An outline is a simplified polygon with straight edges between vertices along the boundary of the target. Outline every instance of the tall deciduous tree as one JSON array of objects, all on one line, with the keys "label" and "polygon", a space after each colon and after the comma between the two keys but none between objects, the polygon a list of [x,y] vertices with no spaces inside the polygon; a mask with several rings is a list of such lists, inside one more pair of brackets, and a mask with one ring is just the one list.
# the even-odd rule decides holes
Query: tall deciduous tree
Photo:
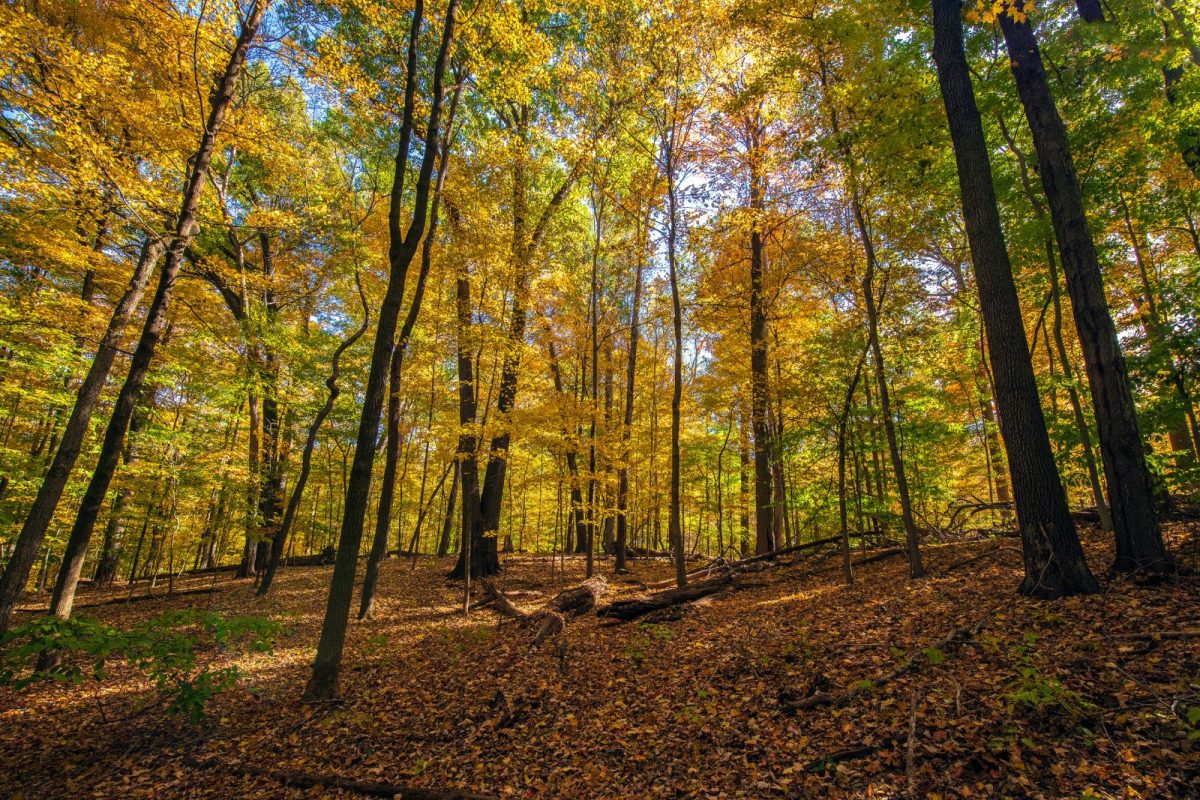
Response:
[{"label": "tall deciduous tree", "polygon": [[[458,0],[449,0],[444,19],[440,45],[434,67],[421,166],[418,174],[411,220],[406,230],[402,227],[403,195],[402,183],[407,169],[408,139],[413,129],[414,103],[406,96],[400,141],[396,154],[388,216],[389,246],[388,254],[389,270],[386,294],[380,310],[357,435],[355,453],[347,487],[338,549],[316,659],[304,695],[306,701],[324,701],[338,697],[338,678],[368,500],[385,386],[395,340],[396,326],[403,299],[407,273],[425,231],[429,208],[429,197],[437,154],[444,79],[454,38]],[[417,47],[423,16],[423,2],[418,0],[413,16],[409,45],[410,51]],[[417,76],[409,72],[407,85],[416,86]]]},{"label": "tall deciduous tree", "polygon": [[960,0],[933,0],[934,54],[958,171],[963,215],[971,251],[994,376],[1001,429],[1011,472],[1013,494],[1021,533],[1026,575],[1020,590],[1028,596],[1049,598],[1096,591],[1098,587],[1087,565],[1067,505],[1066,497],[1053,457],[1039,398],[994,190],[988,148],[964,50]]},{"label": "tall deciduous tree", "polygon": [[999,17],[1013,74],[1037,152],[1040,177],[1047,199],[1087,370],[1110,498],[1118,549],[1113,567],[1118,572],[1144,571],[1161,573],[1173,571],[1174,565],[1163,544],[1154,503],[1154,493],[1125,362],[1109,310],[1095,246],[1090,233],[1065,127],[1051,93],[1040,51],[1025,5],[1020,0]]}]

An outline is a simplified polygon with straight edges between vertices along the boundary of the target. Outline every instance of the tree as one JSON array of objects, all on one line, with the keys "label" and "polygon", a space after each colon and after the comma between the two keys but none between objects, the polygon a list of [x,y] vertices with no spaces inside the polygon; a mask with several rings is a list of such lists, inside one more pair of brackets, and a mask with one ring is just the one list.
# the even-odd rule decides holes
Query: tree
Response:
[{"label": "tree", "polygon": [[[356,442],[355,453],[347,489],[337,553],[317,655],[303,698],[309,702],[327,701],[338,696],[338,678],[371,479],[376,443],[376,433],[382,408],[385,381],[390,362],[407,273],[426,228],[430,189],[437,152],[444,77],[454,36],[457,0],[449,0],[444,19],[441,41],[433,71],[428,120],[411,221],[406,230],[402,229],[403,180],[407,166],[408,142],[413,126],[413,104],[407,87],[403,122],[396,155],[388,217],[389,245],[389,271],[386,294],[380,310]],[[409,37],[410,54],[417,46],[424,12],[422,2],[417,0]],[[409,87],[416,85],[416,74],[408,74]],[[410,55],[409,64],[415,63],[415,56]]]},{"label": "tree", "polygon": [[958,170],[963,216],[975,268],[981,311],[987,331],[987,343],[993,369],[1001,429],[1012,478],[1013,495],[1022,536],[1025,576],[1020,591],[1027,596],[1047,598],[1097,591],[1098,587],[1084,559],[1049,443],[996,201],[987,146],[964,49],[959,0],[933,0],[934,55]]},{"label": "tree", "polygon": [[1038,155],[1039,172],[1060,252],[1091,389],[1117,540],[1117,552],[1113,567],[1118,572],[1145,571],[1159,574],[1174,571],[1173,561],[1164,547],[1154,505],[1153,490],[1125,363],[1105,294],[1098,260],[1084,211],[1083,202],[1065,128],[1052,97],[1034,31],[1023,6],[1013,6],[999,17],[1013,74]]},{"label": "tree", "polygon": [[127,428],[140,394],[156,348],[163,335],[172,292],[187,248],[198,229],[197,210],[218,134],[232,102],[238,78],[267,9],[267,1],[254,0],[240,21],[238,35],[228,60],[213,90],[210,109],[201,139],[193,156],[173,234],[168,246],[158,285],[131,361],[129,371],[107,424],[100,456],[81,504],[65,550],[51,602],[51,612],[62,619],[69,616],[88,545],[101,507],[119,460]]}]

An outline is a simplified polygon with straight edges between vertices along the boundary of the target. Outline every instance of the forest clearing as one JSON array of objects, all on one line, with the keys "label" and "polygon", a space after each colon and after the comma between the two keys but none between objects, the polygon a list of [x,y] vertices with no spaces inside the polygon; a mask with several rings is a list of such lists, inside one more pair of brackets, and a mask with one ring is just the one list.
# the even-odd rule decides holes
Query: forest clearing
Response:
[{"label": "forest clearing", "polygon": [[[274,594],[257,600],[249,583],[224,574],[180,579],[174,597],[90,607],[87,612],[124,625],[183,605],[266,615],[284,621],[272,653],[242,657],[242,684],[215,699],[205,721],[190,727],[144,709],[154,693],[134,679],[120,679],[94,693],[50,686],[20,697],[0,696],[0,795],[15,797],[271,798],[388,796],[386,787],[441,788],[445,797],[547,798],[1072,797],[1193,797],[1200,782],[1190,709],[1200,706],[1199,581],[1194,573],[1167,588],[1124,581],[1106,585],[1102,596],[1045,603],[1013,597],[1009,588],[1021,577],[1016,542],[1006,539],[930,546],[930,579],[909,583],[902,557],[861,566],[851,587],[842,583],[836,560],[820,549],[788,559],[795,564],[745,574],[739,584],[687,607],[679,620],[612,622],[588,613],[570,621],[561,639],[531,647],[533,631],[485,606],[463,618],[459,593],[442,578],[449,561],[388,559],[381,576],[386,596],[376,617],[351,627],[343,704],[323,708],[299,704],[295,687],[305,679],[328,567],[286,569]],[[531,611],[584,578],[582,559],[572,556],[551,579],[547,557],[510,556],[498,585],[521,594],[520,607]],[[643,593],[638,583],[671,577],[667,562],[637,560],[629,577],[610,577],[613,600]],[[1195,524],[1169,526],[1183,563],[1198,565]],[[307,790],[291,783],[307,777],[369,783],[386,791],[336,790],[330,781]],[[1093,558],[1109,556],[1094,532],[1084,537]]]},{"label": "forest clearing", "polygon": [[0,795],[31,798],[384,796],[408,798],[1200,798],[1200,618],[1197,614],[1200,473],[1200,0],[6,0],[0,7]]}]

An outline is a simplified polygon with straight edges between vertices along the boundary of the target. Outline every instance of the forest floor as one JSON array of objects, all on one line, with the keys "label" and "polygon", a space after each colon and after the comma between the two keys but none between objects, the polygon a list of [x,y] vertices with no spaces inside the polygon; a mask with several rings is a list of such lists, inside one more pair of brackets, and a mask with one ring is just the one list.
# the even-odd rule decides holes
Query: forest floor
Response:
[{"label": "forest floor", "polygon": [[[530,647],[532,632],[486,608],[460,615],[461,586],[444,582],[449,560],[386,561],[376,619],[350,626],[338,707],[312,707],[299,703],[322,617],[330,567],[284,570],[267,600],[255,599],[251,584],[224,573],[177,580],[176,592],[213,586],[216,592],[86,608],[84,612],[120,626],[186,606],[273,617],[284,625],[271,654],[211,654],[219,662],[235,659],[245,675],[240,686],[211,700],[207,718],[195,725],[155,710],[135,713],[151,688],[120,675],[95,690],[49,684],[0,693],[0,796],[15,798],[294,798],[361,795],[319,787],[303,789],[241,769],[245,766],[410,786],[457,788],[499,798],[713,798],[1200,797],[1200,539],[1178,523],[1168,530],[1173,548],[1190,573],[1163,585],[1108,580],[1101,595],[1047,603],[1018,598],[1020,544],[1010,539],[931,544],[924,549],[931,577],[910,582],[902,557],[861,566],[854,586],[843,585],[836,558],[744,575],[738,588],[700,601],[676,622],[614,623],[589,614],[568,623],[563,646]],[[584,561],[571,557],[551,575],[550,559],[511,555],[497,583],[530,611],[583,577]],[[672,575],[665,561],[633,561],[632,576],[613,576],[608,562],[598,562],[620,598],[643,591],[632,579],[653,582]],[[1101,573],[1112,555],[1106,536],[1084,531],[1092,569]],[[812,708],[787,710],[808,697]]]}]

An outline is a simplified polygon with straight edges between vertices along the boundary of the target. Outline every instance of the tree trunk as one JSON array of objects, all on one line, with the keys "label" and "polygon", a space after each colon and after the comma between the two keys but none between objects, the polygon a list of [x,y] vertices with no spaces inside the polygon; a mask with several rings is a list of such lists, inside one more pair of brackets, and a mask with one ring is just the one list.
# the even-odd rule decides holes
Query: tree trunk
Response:
[{"label": "tree trunk", "polygon": [[456,501],[459,486],[461,466],[456,462],[453,468],[452,481],[447,501],[447,507],[436,553],[438,558],[443,558],[449,553]]},{"label": "tree trunk", "polygon": [[[484,577],[498,574],[500,570],[497,538],[512,434],[509,417],[517,397],[528,310],[529,283],[534,258],[551,221],[581,174],[582,162],[576,163],[548,202],[530,232],[526,215],[528,184],[525,149],[528,145],[529,106],[522,106],[509,122],[522,148],[514,162],[512,211],[513,217],[512,259],[517,271],[513,294],[513,305],[501,374],[496,409],[502,431],[490,440],[484,480],[479,490],[479,505],[470,552],[472,577]],[[449,578],[463,578],[467,548],[463,547],[459,560]],[[463,503],[471,503],[467,476],[463,475]]]},{"label": "tree trunk", "polygon": [[283,554],[287,540],[293,526],[310,473],[312,456],[320,430],[333,408],[340,391],[337,382],[340,375],[340,360],[342,355],[365,334],[370,322],[369,305],[362,288],[360,276],[356,270],[355,281],[364,313],[362,324],[337,347],[332,356],[329,376],[325,382],[327,389],[326,400],[309,426],[301,459],[301,468],[287,505],[278,532],[271,542],[270,556],[257,591],[257,596],[263,596],[268,592]]},{"label": "tree trunk", "polygon": [[[762,554],[774,550],[776,546],[773,524],[770,437],[767,415],[768,393],[768,362],[767,321],[763,285],[764,272],[761,237],[759,223],[755,220],[750,237],[751,260],[750,265],[750,280],[751,410],[751,425],[753,437],[755,523],[755,554]],[[751,178],[751,196],[761,196],[761,180],[755,171]]]},{"label": "tree trunk", "polygon": [[1104,15],[1101,0],[1076,0],[1076,7],[1081,19],[1089,23],[1099,22],[1104,20]]},{"label": "tree trunk", "polygon": [[959,0],[933,0],[934,54],[957,166],[964,220],[975,269],[980,306],[987,333],[987,343],[993,369],[1000,425],[1011,473],[1014,502],[1021,531],[1025,575],[1020,591],[1027,596],[1047,598],[1098,591],[1098,586],[1088,567],[1076,534],[1048,438],[995,197],[988,149],[964,51]]},{"label": "tree trunk", "polygon": [[[407,273],[426,227],[430,186],[436,158],[445,69],[453,36],[457,0],[450,0],[446,13],[444,30],[434,69],[428,124],[408,232],[401,234],[400,216],[403,204],[401,181],[407,168],[407,141],[403,132],[397,152],[389,210],[389,278],[373,346],[351,473],[346,492],[341,530],[325,616],[312,674],[303,697],[308,702],[328,701],[338,696],[338,676],[354,585],[354,581],[368,501],[385,385]],[[416,82],[416,53],[423,9],[422,0],[417,0],[410,31],[408,83],[406,87],[404,127],[411,131],[413,100]]]},{"label": "tree trunk", "polygon": [[[1061,300],[1056,249],[1052,233],[1048,231],[1043,245],[1049,270],[1051,297],[1053,310],[1052,333],[1059,362],[1062,367],[1070,404],[1083,451],[1085,465],[1089,478],[1089,483],[1100,521],[1101,528],[1106,531],[1113,531],[1113,521],[1100,480],[1090,433],[1075,380],[1074,369],[1068,355],[1063,334]],[[1045,207],[1033,188],[1026,157],[1010,134],[1001,114],[1000,127],[1009,148],[1017,159],[1022,187],[1037,219],[1045,220],[1046,212]],[[1007,501],[1007,497],[1000,497],[1000,501]]]},{"label": "tree trunk", "polygon": [[64,553],[51,604],[52,613],[61,618],[68,617],[92,532],[119,460],[127,427],[139,397],[155,351],[164,332],[170,300],[186,248],[198,230],[197,209],[219,130],[232,100],[246,55],[262,21],[268,0],[255,0],[242,24],[236,43],[212,96],[210,112],[198,147],[192,159],[173,238],[168,248],[157,288],[130,364],[129,372],[118,396],[106,428],[98,462],[83,498]]},{"label": "tree trunk", "polygon": [[919,546],[920,535],[914,519],[906,474],[891,406],[890,394],[878,331],[878,313],[875,297],[874,279],[876,270],[876,258],[874,248],[855,188],[855,196],[852,201],[855,217],[866,253],[866,270],[862,285],[868,321],[868,338],[879,396],[879,405],[900,503],[911,577],[918,578],[924,575]]},{"label": "tree trunk", "polygon": [[846,462],[846,434],[847,422],[852,408],[854,395],[866,357],[865,349],[858,361],[851,380],[847,386],[842,409],[838,421],[838,436],[837,440],[838,460],[839,515],[840,527],[840,548],[842,557],[843,579],[847,585],[853,584],[853,566],[851,560],[850,540],[847,517],[845,460]]},{"label": "tree trunk", "polygon": [[160,240],[147,237],[127,288],[114,309],[87,373],[77,392],[76,400],[49,468],[38,490],[0,579],[0,635],[7,629],[12,612],[25,587],[50,523],[80,452],[88,427],[117,354],[123,332],[139,304],[154,267],[164,248]]},{"label": "tree trunk", "polygon": [[236,579],[251,577],[255,570],[259,540],[258,522],[260,513],[259,497],[262,486],[260,477],[262,473],[261,460],[261,410],[260,399],[256,388],[252,383],[247,401],[249,415],[248,434],[248,456],[247,461],[249,477],[247,486],[244,547],[242,557],[235,574]]},{"label": "tree trunk", "polygon": [[1163,543],[1153,500],[1153,484],[1147,464],[1124,360],[1106,299],[1097,256],[1084,212],[1082,196],[1069,147],[1067,133],[1051,95],[1034,32],[1028,20],[1017,22],[1005,13],[1000,19],[1010,60],[1010,65],[1037,151],[1040,175],[1048,203],[1088,374],[1112,508],[1117,545],[1113,569],[1119,572],[1144,571],[1163,574],[1174,570],[1174,563]]},{"label": "tree trunk", "polygon": [[[670,449],[671,455],[668,533],[674,561],[677,585],[681,590],[687,586],[686,559],[682,524],[681,493],[681,460],[680,447],[683,351],[682,314],[676,249],[678,230],[677,189],[675,179],[676,138],[678,121],[673,119],[669,136],[665,143],[666,177],[668,189],[668,228],[667,247],[672,309],[672,325],[674,341]],[[766,368],[764,351],[763,374]],[[769,525],[769,506],[766,510]]]},{"label": "tree trunk", "polygon": [[389,378],[390,393],[388,401],[386,461],[377,514],[377,524],[362,589],[359,613],[359,619],[366,619],[371,615],[377,583],[379,565],[386,555],[393,493],[395,488],[400,447],[400,388],[403,361],[422,306],[425,289],[432,262],[432,251],[436,238],[439,222],[441,197],[447,167],[455,116],[462,85],[460,81],[452,94],[446,117],[445,133],[440,144],[436,179],[430,208],[428,229],[423,240],[420,266],[412,299],[391,358]]}]

